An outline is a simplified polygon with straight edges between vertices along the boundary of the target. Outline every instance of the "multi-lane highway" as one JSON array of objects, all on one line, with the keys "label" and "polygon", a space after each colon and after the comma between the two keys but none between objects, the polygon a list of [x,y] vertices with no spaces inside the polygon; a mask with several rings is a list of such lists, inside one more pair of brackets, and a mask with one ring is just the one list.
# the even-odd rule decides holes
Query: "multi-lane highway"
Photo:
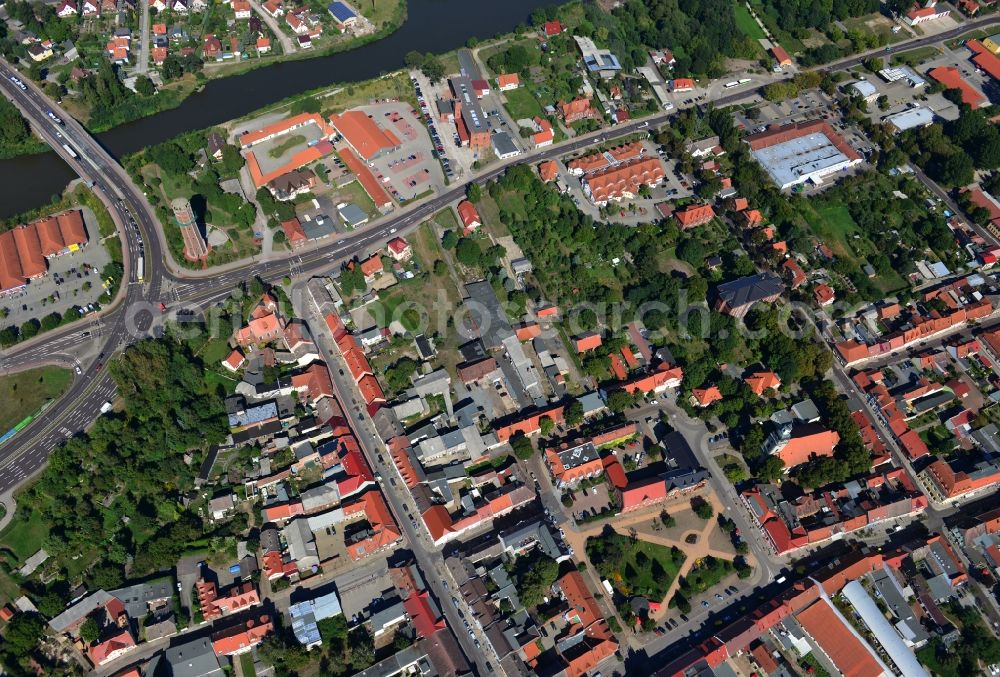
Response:
[{"label": "multi-lane highway", "polygon": [[[315,275],[331,269],[348,259],[379,247],[394,234],[405,234],[426,218],[464,195],[466,185],[458,185],[423,203],[400,211],[396,216],[310,251],[248,264],[219,274],[184,273],[173,265],[151,206],[118,162],[94,140],[84,128],[5,61],[0,58],[0,89],[22,112],[43,139],[62,156],[108,206],[123,238],[127,281],[112,308],[104,314],[102,331],[88,333],[86,320],[51,332],[5,351],[0,366],[9,372],[45,363],[67,363],[59,352],[81,342],[100,341],[100,355],[82,371],[65,395],[20,434],[0,448],[0,495],[12,489],[41,468],[50,450],[68,436],[78,432],[95,419],[113,387],[102,362],[130,342],[145,335],[154,324],[161,299],[176,307],[203,308],[222,299],[241,283],[255,276],[269,282],[281,278],[292,269],[303,275]],[[552,158],[653,128],[667,122],[676,110],[572,139],[492,166],[473,180],[483,183],[495,177],[512,165]],[[895,51],[941,42],[1000,22],[996,17],[989,17],[963,24],[947,32],[894,45]],[[760,88],[743,90],[707,102],[719,108],[759,96]],[[852,67],[877,50],[837,62],[825,68],[842,69]],[[144,256],[145,281],[137,281],[134,268],[139,256]],[[50,110],[64,121],[56,126],[47,115]],[[20,78],[23,88],[10,80],[11,76]],[[169,297],[163,285],[169,283]]]}]

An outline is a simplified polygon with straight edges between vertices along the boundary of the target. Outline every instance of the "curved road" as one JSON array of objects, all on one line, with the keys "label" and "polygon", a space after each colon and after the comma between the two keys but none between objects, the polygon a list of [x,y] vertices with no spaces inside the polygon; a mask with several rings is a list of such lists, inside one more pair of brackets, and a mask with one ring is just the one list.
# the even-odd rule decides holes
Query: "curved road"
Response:
[{"label": "curved road", "polygon": [[[176,284],[176,307],[204,308],[228,296],[233,288],[255,276],[267,281],[276,281],[293,269],[300,275],[314,275],[331,269],[344,261],[382,245],[393,234],[403,235],[428,217],[463,196],[467,186],[460,184],[397,216],[310,251],[256,263],[205,278],[173,273],[167,268],[168,256],[152,208],[121,166],[80,125],[45,96],[32,82],[25,80],[23,90],[9,79],[20,75],[6,61],[0,60],[0,89],[17,106],[43,138],[87,181],[107,204],[125,243],[126,288],[113,309],[103,315],[101,356],[78,376],[66,394],[53,404],[28,427],[0,449],[0,496],[14,488],[43,467],[49,451],[64,439],[85,429],[99,414],[102,403],[114,396],[114,383],[103,370],[103,359],[132,342],[148,335],[154,324],[164,279]],[[497,164],[473,180],[481,184],[503,173],[509,166],[552,158],[664,124],[676,110],[585,135]],[[84,341],[95,340],[84,320],[5,351],[3,365],[6,371],[14,371],[57,360],[58,352]],[[894,45],[894,52],[950,40],[978,28],[1000,23],[998,17],[966,22],[953,30]],[[759,95],[761,87],[717,98],[710,103],[719,108]],[[882,50],[875,50],[821,67],[840,69],[852,67],[870,56],[886,53]],[[145,265],[145,281],[137,280],[134,265],[142,255]],[[55,125],[46,114],[53,110],[64,122],[63,126]],[[78,158],[65,151],[63,144],[71,145]]]}]

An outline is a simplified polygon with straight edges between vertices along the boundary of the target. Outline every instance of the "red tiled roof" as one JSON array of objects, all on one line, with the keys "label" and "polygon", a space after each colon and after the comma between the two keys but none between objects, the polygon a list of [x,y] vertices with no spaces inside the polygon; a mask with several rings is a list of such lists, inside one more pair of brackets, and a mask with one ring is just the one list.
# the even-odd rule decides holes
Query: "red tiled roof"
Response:
[{"label": "red tiled roof", "polygon": [[69,248],[87,243],[87,236],[80,210],[75,210],[56,215],[0,233],[0,291],[22,286],[26,280],[43,275],[46,271],[45,258],[59,253]]},{"label": "red tiled roof", "polygon": [[540,178],[545,182],[553,180],[558,176],[558,164],[553,160],[548,160],[539,164],[538,169]]},{"label": "red tiled roof", "polygon": [[504,88],[512,85],[516,86],[519,85],[519,78],[517,72],[512,74],[500,74],[498,77],[498,88]]},{"label": "red tiled roof", "polygon": [[404,608],[413,623],[417,638],[429,637],[446,626],[444,618],[437,618],[429,602],[428,592],[424,591],[419,593],[412,593],[403,603]]},{"label": "red tiled roof", "polygon": [[376,253],[371,255],[366,259],[360,262],[361,271],[365,277],[369,277],[383,271],[384,267],[380,256]]},{"label": "red tiled roof", "polygon": [[586,352],[597,348],[602,345],[602,338],[600,334],[595,332],[591,332],[573,338],[574,348],[578,353]]},{"label": "red tiled roof", "polygon": [[98,666],[115,658],[123,652],[134,648],[136,644],[131,634],[127,629],[122,631],[103,642],[92,646],[89,650],[89,656],[92,662]]},{"label": "red tiled roof", "polygon": [[271,631],[273,627],[268,615],[263,614],[256,620],[249,620],[242,624],[228,628],[212,635],[213,647],[217,655],[225,656],[243,653],[247,651],[252,647],[260,644]]},{"label": "red tiled roof", "polygon": [[715,212],[711,205],[705,204],[694,204],[686,207],[682,210],[674,211],[674,217],[678,222],[682,229],[692,228],[710,222],[715,216]]},{"label": "red tiled roof", "polygon": [[713,385],[707,388],[696,388],[692,390],[692,395],[699,406],[706,407],[717,401],[721,401],[723,398],[722,394],[718,387]]},{"label": "red tiled roof", "polygon": [[987,72],[992,78],[1000,80],[1000,59],[993,53],[988,50],[977,40],[968,40],[965,45],[974,53],[972,61],[983,70]]},{"label": "red tiled roof", "polygon": [[281,226],[285,234],[286,238],[289,242],[295,242],[304,241],[307,239],[304,231],[298,218],[293,217],[292,219],[281,222]]},{"label": "red tiled roof", "polygon": [[768,371],[756,372],[752,374],[744,380],[750,388],[756,395],[761,396],[769,389],[778,389],[781,385],[781,380],[774,372]]},{"label": "red tiled roof", "polygon": [[825,599],[820,599],[799,613],[796,618],[809,635],[813,637],[845,677],[881,677],[883,670],[873,657],[869,648],[863,644],[845,624]]},{"label": "red tiled roof", "polygon": [[331,116],[330,122],[352,147],[357,152],[366,160],[370,160],[380,152],[393,149],[400,145],[400,141],[391,131],[383,129],[376,124],[373,119],[363,112],[355,110]]},{"label": "red tiled roof", "polygon": [[779,65],[789,65],[792,63],[789,55],[780,45],[774,44],[771,49],[771,53]]},{"label": "red tiled roof", "polygon": [[948,89],[960,89],[962,101],[974,109],[979,108],[983,103],[987,101],[985,96],[972,87],[961,75],[959,69],[949,66],[941,66],[928,71],[928,75],[942,84]]},{"label": "red tiled roof", "polygon": [[464,225],[467,229],[475,227],[482,224],[481,218],[475,206],[469,200],[462,200],[458,205],[457,210],[458,214]]},{"label": "red tiled roof", "polygon": [[667,487],[663,479],[654,478],[649,480],[629,485],[621,491],[622,506],[621,511],[625,512],[667,499]]},{"label": "red tiled roof", "polygon": [[341,154],[341,158],[351,173],[355,175],[365,191],[373,201],[380,210],[393,202],[380,183],[372,173],[366,164],[355,155],[353,151],[346,150]]},{"label": "red tiled roof", "polygon": [[650,157],[625,163],[613,168],[596,173],[585,179],[595,202],[605,202],[609,200],[615,200],[627,195],[636,195],[642,185],[653,186],[660,182],[665,175],[663,165],[658,157]]}]

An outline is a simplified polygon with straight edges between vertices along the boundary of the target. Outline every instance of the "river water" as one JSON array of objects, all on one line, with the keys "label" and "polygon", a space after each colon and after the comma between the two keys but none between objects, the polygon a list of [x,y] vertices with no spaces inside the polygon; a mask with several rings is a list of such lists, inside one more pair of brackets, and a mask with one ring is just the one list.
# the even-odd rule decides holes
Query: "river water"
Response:
[{"label": "river water", "polygon": [[[539,6],[554,4],[557,0],[409,0],[407,21],[395,32],[381,40],[354,50],[324,57],[281,63],[251,71],[242,75],[209,81],[203,91],[192,95],[177,108],[118,127],[98,136],[99,140],[114,156],[122,156],[173,137],[182,132],[222,123],[300,92],[331,84],[362,81],[402,67],[405,54],[410,51],[442,53],[463,45],[471,37],[486,38],[512,30],[519,22],[526,22],[531,12]],[[49,153],[0,161],[0,219],[43,205],[63,189],[76,176],[55,153]]]}]

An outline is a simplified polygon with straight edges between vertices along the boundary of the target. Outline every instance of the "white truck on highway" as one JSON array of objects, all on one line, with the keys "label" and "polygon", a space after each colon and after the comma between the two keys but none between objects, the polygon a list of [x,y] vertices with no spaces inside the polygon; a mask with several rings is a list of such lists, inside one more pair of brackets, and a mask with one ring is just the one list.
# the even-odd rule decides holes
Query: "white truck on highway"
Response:
[{"label": "white truck on highway", "polygon": [[67,144],[62,144],[62,148],[73,158],[78,158],[79,156],[73,148]]},{"label": "white truck on highway", "polygon": [[100,409],[101,414],[105,414],[111,411],[113,407],[113,403],[110,401],[105,401],[102,405]]}]

